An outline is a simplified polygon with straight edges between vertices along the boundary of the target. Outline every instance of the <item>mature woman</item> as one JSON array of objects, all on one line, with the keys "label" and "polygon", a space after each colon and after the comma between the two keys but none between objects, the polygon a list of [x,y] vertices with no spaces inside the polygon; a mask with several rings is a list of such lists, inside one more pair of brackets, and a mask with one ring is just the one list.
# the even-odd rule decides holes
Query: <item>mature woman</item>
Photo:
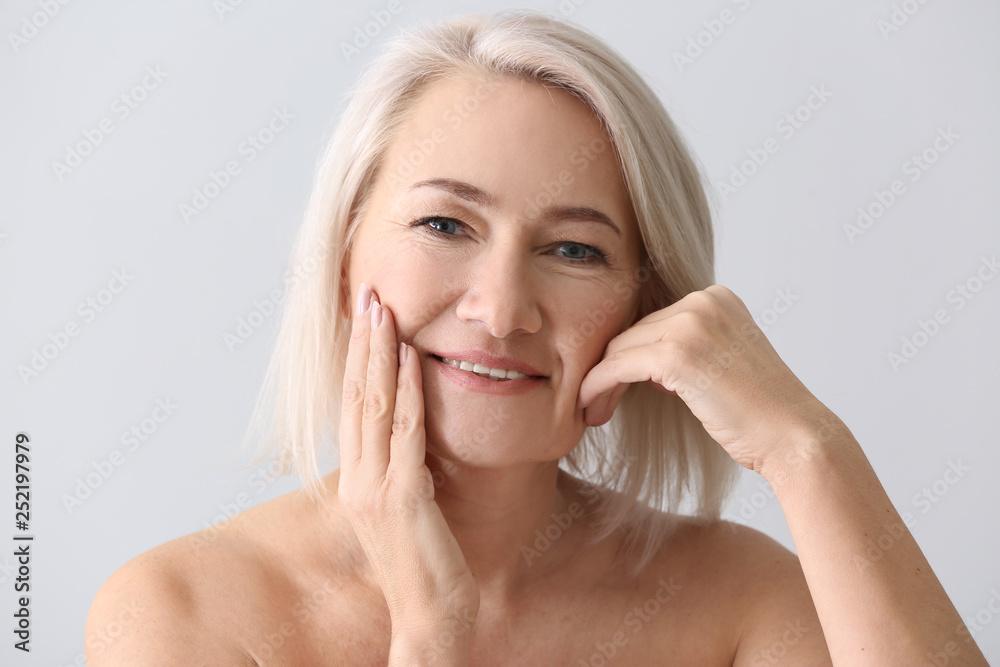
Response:
[{"label": "mature woman", "polygon": [[[87,636],[116,621],[122,630],[113,642],[87,643],[89,665],[693,665],[983,665],[983,657],[846,426],[806,389],[779,358],[736,294],[714,283],[712,222],[698,170],[654,93],[619,55],[584,31],[529,11],[460,19],[404,36],[364,75],[327,151],[293,261],[302,279],[292,285],[262,407],[268,409],[269,439],[304,479],[304,488],[243,513],[224,526],[171,541],[128,562],[105,583],[92,606]],[[799,558],[757,531],[719,520],[720,509],[740,464],[771,483],[787,518]],[[341,468],[321,478],[319,458],[330,446],[336,433]],[[120,621],[122,609],[135,601],[142,611]]]}]

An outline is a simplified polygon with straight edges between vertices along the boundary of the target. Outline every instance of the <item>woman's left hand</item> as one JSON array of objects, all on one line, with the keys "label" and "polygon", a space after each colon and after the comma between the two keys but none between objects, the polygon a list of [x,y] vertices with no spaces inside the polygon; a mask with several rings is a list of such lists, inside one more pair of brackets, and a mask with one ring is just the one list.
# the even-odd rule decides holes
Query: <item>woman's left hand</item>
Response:
[{"label": "woman's left hand", "polygon": [[667,307],[646,316],[610,341],[601,360],[582,380],[577,407],[583,407],[585,422],[593,427],[609,421],[630,383],[649,381],[658,389],[679,395],[713,438],[742,466],[760,472],[765,462],[794,430],[830,412],[787,367],[752,318],[743,301],[726,287],[715,285],[691,293]]}]

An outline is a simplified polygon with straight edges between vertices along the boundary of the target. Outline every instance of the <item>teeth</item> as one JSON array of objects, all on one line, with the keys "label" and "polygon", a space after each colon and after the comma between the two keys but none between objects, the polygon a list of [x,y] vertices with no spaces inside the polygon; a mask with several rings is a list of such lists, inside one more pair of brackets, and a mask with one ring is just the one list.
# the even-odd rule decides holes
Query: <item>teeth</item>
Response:
[{"label": "teeth", "polygon": [[478,375],[498,381],[503,381],[517,379],[527,377],[527,375],[516,370],[502,369],[495,369],[476,363],[454,360],[441,357],[442,360],[449,365],[463,370],[472,372]]}]

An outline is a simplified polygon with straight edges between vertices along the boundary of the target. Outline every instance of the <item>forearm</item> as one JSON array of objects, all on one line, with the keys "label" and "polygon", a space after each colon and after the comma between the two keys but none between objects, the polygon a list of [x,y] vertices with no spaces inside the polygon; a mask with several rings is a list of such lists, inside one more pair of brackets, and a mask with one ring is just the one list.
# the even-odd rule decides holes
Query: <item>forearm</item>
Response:
[{"label": "forearm", "polygon": [[939,664],[954,666],[988,665],[962,620],[882,486],[858,442],[843,423],[830,413],[815,424],[797,430],[781,450],[783,456],[766,464],[760,473],[771,483],[785,515],[834,665],[923,665],[936,655]]}]

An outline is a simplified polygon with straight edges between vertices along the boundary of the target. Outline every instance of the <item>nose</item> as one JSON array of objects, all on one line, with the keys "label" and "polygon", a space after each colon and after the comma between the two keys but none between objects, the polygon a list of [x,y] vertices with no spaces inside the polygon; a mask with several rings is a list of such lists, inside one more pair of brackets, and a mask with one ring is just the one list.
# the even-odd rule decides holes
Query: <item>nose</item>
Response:
[{"label": "nose", "polygon": [[537,302],[537,293],[532,283],[532,278],[523,261],[513,247],[505,249],[498,246],[480,255],[469,289],[457,305],[456,314],[461,320],[478,320],[487,326],[494,337],[505,338],[513,332],[535,333],[541,328],[541,316]]}]

